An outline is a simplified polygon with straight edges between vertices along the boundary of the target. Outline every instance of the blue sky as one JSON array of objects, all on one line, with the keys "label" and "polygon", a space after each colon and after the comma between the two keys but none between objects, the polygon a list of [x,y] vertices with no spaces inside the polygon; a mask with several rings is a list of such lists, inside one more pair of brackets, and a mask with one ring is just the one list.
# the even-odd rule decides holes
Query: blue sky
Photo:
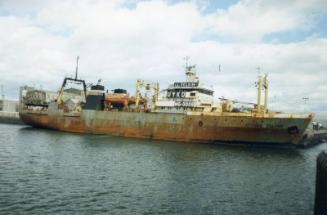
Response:
[{"label": "blue sky", "polygon": [[[68,0],[64,1],[46,0],[1,0],[0,5],[0,71],[1,77],[0,84],[4,86],[5,93],[8,98],[18,98],[18,87],[27,84],[55,90],[60,86],[62,78],[73,73],[76,55],[80,55],[80,75],[89,82],[96,82],[100,77],[109,89],[118,88],[125,88],[133,93],[136,79],[140,78],[160,82],[162,89],[175,80],[184,80],[183,67],[183,57],[190,56],[193,63],[197,64],[198,73],[203,82],[214,86],[217,98],[222,96],[251,102],[255,101],[256,92],[253,84],[258,74],[256,69],[259,65],[264,73],[268,73],[270,82],[270,109],[301,112],[307,110],[327,115],[327,101],[325,101],[327,76],[327,0],[314,0],[310,1],[296,0],[275,1],[269,0],[213,1],[200,0],[188,1],[164,0],[148,1],[122,0]],[[303,96],[310,97],[308,104],[303,103]],[[220,63],[222,71],[217,74],[217,67]]]},{"label": "blue sky", "polygon": [[[305,30],[300,29],[300,30],[296,29],[291,31],[281,32],[274,33],[266,35],[263,39],[264,42],[271,42],[275,40],[277,40],[282,43],[286,43],[297,42],[305,40],[310,37],[317,37],[326,38],[327,36],[327,14],[325,13],[326,14],[322,14],[315,19],[314,21],[314,25],[311,29]],[[327,10],[327,5],[326,7],[326,12]]]}]

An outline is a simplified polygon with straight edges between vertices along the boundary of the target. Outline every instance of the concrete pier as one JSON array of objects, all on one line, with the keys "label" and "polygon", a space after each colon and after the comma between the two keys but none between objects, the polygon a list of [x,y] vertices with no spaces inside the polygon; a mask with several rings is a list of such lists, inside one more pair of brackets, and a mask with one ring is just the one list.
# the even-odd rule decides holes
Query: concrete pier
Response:
[{"label": "concrete pier", "polygon": [[327,150],[325,150],[320,153],[317,159],[317,165],[316,182],[316,186],[315,205],[315,209],[314,214],[317,215],[326,215],[327,213]]},{"label": "concrete pier", "polygon": [[23,123],[20,119],[19,114],[18,112],[14,112],[0,111],[0,123],[17,124],[23,124]]}]

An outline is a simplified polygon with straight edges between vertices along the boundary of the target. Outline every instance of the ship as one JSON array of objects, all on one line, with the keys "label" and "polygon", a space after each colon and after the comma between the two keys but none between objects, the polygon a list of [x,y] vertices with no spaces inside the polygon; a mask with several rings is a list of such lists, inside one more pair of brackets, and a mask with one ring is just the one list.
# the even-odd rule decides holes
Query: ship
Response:
[{"label": "ship", "polygon": [[[268,110],[267,104],[268,96],[268,84],[267,75],[259,75],[257,83],[257,103],[247,103],[237,106],[238,101],[221,98],[215,102],[213,88],[202,83],[197,75],[195,65],[191,66],[187,65],[185,69],[186,80],[179,82],[174,82],[165,89],[160,91],[159,84],[140,80],[136,80],[136,93],[132,96],[124,89],[106,90],[99,80],[97,84],[88,86],[84,80],[77,77],[77,64],[75,77],[66,77],[63,82],[59,91],[51,93],[36,89],[22,90],[19,114],[22,121],[28,125],[40,128],[44,128],[70,132],[97,134],[107,134],[125,137],[185,142],[218,143],[282,144],[295,145],[301,141],[304,133],[314,115],[310,113],[286,113]],[[68,88],[68,84],[80,85],[82,89]]]}]

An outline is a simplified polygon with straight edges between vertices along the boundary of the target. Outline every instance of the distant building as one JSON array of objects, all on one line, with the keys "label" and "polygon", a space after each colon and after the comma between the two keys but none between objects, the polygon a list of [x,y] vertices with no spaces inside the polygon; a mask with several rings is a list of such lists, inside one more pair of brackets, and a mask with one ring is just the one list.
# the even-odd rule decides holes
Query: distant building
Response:
[{"label": "distant building", "polygon": [[13,100],[1,99],[0,102],[0,111],[11,112],[18,112],[19,108],[19,101]]}]

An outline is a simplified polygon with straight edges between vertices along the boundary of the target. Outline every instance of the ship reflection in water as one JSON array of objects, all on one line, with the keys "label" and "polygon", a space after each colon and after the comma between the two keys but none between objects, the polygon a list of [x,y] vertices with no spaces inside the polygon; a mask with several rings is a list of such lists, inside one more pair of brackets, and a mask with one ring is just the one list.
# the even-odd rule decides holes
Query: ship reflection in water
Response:
[{"label": "ship reflection in water", "polygon": [[0,124],[0,211],[5,214],[37,213],[35,214],[72,213],[140,214],[144,213],[151,214],[309,214],[313,211],[315,170],[315,160],[322,148],[326,148],[326,143],[307,150],[250,147],[249,145],[229,146],[206,144],[182,143],[113,137],[105,135],[94,135],[67,133],[29,127]]}]

